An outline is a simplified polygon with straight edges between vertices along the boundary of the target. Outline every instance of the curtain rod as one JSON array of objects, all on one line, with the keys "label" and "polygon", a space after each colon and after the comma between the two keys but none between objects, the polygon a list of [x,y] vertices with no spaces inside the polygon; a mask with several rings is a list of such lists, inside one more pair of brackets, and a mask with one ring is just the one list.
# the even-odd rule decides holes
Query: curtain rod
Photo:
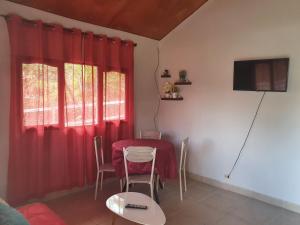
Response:
[{"label": "curtain rod", "polygon": [[[22,18],[22,20],[28,23],[35,23],[35,21],[34,20],[30,20],[28,19]],[[68,32],[72,32],[73,30],[74,29],[68,28],[63,27],[63,30]],[[52,24],[47,23],[43,23],[44,26],[47,27],[54,27],[54,25]],[[94,36],[99,37],[100,37],[100,38],[104,36],[105,35],[94,34]],[[10,16],[6,15],[0,15],[0,16],[5,18],[6,19]],[[89,33],[87,32],[81,32],[85,35],[86,35]],[[133,43],[134,47],[138,46],[137,45],[137,43]],[[108,37],[108,40],[113,40],[113,38]],[[122,43],[123,41],[123,43],[127,41],[121,40]]]}]

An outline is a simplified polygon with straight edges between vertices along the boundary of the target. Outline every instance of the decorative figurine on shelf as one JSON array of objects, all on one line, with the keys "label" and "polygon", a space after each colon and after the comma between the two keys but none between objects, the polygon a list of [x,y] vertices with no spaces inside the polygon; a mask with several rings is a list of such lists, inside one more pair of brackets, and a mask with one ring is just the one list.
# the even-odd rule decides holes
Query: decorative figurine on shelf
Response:
[{"label": "decorative figurine on shelf", "polygon": [[163,87],[164,96],[165,98],[169,98],[171,97],[172,83],[170,82],[166,82],[164,83],[162,89]]},{"label": "decorative figurine on shelf", "polygon": [[165,82],[163,85],[163,90],[165,99],[166,98],[178,98],[179,96],[179,88],[177,86],[170,82]]},{"label": "decorative figurine on shelf", "polygon": [[179,81],[182,82],[188,82],[187,78],[187,74],[186,70],[183,70],[179,71]]},{"label": "decorative figurine on shelf", "polygon": [[179,96],[179,88],[173,84],[172,89],[172,97],[174,98],[178,98]]},{"label": "decorative figurine on shelf", "polygon": [[165,69],[163,74],[160,76],[163,78],[169,78],[172,76],[169,74],[169,70]]}]

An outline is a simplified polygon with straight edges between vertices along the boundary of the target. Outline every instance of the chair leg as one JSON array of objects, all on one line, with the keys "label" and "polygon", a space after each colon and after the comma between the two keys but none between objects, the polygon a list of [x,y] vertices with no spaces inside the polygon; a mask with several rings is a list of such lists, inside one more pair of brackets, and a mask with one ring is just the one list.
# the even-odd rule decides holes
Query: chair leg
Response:
[{"label": "chair leg", "polygon": [[184,191],[186,192],[187,190],[186,177],[186,170],[184,167],[183,171],[184,181],[184,189],[185,187]]},{"label": "chair leg", "polygon": [[100,186],[100,190],[102,190],[103,183],[103,179],[104,171],[101,171],[101,177]]},{"label": "chair leg", "polygon": [[123,188],[123,179],[121,177],[120,182],[120,192],[122,192]]},{"label": "chair leg", "polygon": [[159,175],[157,175],[156,180],[156,190],[158,193],[159,185],[159,178],[160,180]]},{"label": "chair leg", "polygon": [[126,181],[126,192],[129,192],[129,183],[130,182]]},{"label": "chair leg", "polygon": [[180,189],[180,196],[181,202],[183,199],[183,198],[182,194],[183,196],[182,191],[182,183],[181,174],[181,170],[179,170],[179,181],[180,185],[179,183]]},{"label": "chair leg", "polygon": [[99,176],[99,171],[97,171],[97,175],[95,189],[95,197],[94,197],[96,201],[97,197],[98,190]]},{"label": "chair leg", "polygon": [[151,198],[154,199],[153,190],[153,183],[150,183],[150,186]]}]

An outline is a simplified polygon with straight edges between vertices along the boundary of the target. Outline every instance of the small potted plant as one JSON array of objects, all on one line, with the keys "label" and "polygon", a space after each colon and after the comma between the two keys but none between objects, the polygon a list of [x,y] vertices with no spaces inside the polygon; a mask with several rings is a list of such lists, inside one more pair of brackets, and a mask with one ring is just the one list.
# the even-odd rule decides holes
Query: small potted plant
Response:
[{"label": "small potted plant", "polygon": [[187,74],[186,70],[183,70],[179,71],[179,81],[184,82],[188,81],[187,80]]}]

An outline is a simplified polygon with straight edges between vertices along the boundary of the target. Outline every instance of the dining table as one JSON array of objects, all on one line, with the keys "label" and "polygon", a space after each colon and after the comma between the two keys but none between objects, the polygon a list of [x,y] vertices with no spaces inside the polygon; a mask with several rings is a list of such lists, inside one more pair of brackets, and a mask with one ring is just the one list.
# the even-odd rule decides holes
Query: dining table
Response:
[{"label": "dining table", "polygon": [[[126,139],[124,140],[117,141],[112,144],[112,163],[115,169],[116,174],[119,178],[123,178],[126,176],[124,162],[123,149],[132,146],[147,146],[151,147],[156,148],[155,172],[159,177],[162,182],[168,179],[173,179],[177,178],[177,172],[178,174],[175,148],[173,144],[167,140],[147,139]],[[146,174],[151,173],[151,162],[145,163],[139,163],[127,162],[128,168],[128,173],[137,175],[142,174]],[[156,192],[157,201],[158,201],[158,197]]]},{"label": "dining table", "polygon": [[[116,171],[116,175],[121,178],[125,177],[125,172],[123,152],[123,148],[126,148],[130,146],[147,146],[152,147],[157,149],[156,153],[155,166],[155,172],[159,175],[161,180],[171,179],[175,179],[177,176],[177,165],[176,154],[174,146],[172,143],[166,140],[146,139],[125,139],[127,140],[122,140],[112,143],[112,163]],[[143,174],[151,172],[151,163],[132,163],[128,162],[128,170],[129,174]]]}]

